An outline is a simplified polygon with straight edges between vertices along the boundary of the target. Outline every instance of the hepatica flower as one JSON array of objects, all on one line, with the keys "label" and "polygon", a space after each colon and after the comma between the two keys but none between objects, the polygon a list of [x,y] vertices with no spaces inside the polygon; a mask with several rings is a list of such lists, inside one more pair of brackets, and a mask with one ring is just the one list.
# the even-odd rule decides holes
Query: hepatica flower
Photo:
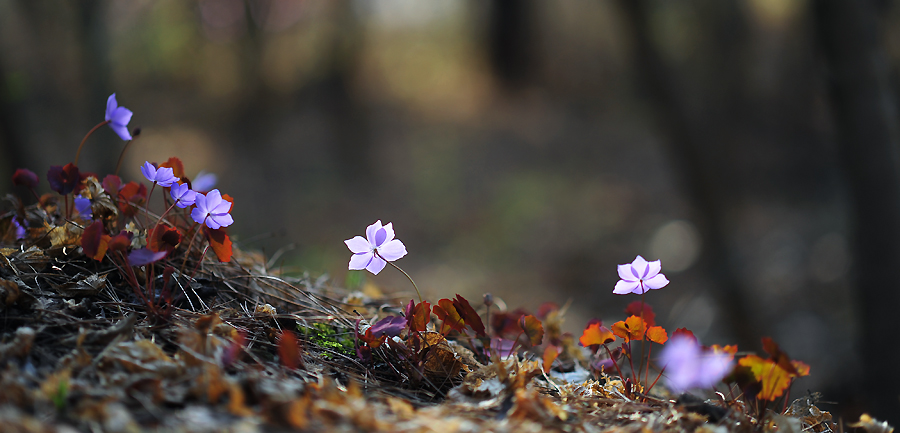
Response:
[{"label": "hepatica flower", "polygon": [[149,181],[154,182],[164,187],[169,187],[178,180],[174,175],[173,169],[168,167],[160,167],[158,169],[148,162],[144,162],[146,163],[140,167],[143,174]]},{"label": "hepatica flower", "polygon": [[172,199],[176,201],[175,205],[181,208],[185,208],[194,204],[197,196],[197,192],[189,188],[187,184],[183,183],[184,184],[172,184],[170,192]]},{"label": "hepatica flower", "polygon": [[731,371],[733,362],[730,356],[724,353],[715,353],[711,351],[704,351],[697,342],[689,337],[675,334],[665,345],[660,357],[660,364],[664,366],[667,383],[672,390],[679,393],[696,388],[709,388],[721,381],[723,377]]},{"label": "hepatica flower", "polygon": [[83,217],[87,219],[92,219],[92,207],[91,200],[80,195],[77,195],[74,200],[74,204],[77,212]]},{"label": "hepatica flower", "polygon": [[349,270],[360,270],[365,269],[376,275],[386,266],[386,261],[394,261],[408,254],[405,245],[399,240],[394,238],[395,234],[391,222],[383,226],[380,220],[366,228],[366,238],[359,236],[344,241],[353,254],[349,263]]},{"label": "hepatica flower", "polygon": [[124,140],[131,140],[132,138],[127,126],[133,114],[132,111],[127,109],[128,108],[118,106],[114,92],[108,99],[106,108],[105,119],[110,127]]},{"label": "hepatica flower", "polygon": [[205,195],[197,193],[194,204],[196,205],[191,214],[192,219],[199,224],[204,224],[211,229],[215,229],[228,226],[233,223],[233,219],[229,213],[231,209],[232,202],[222,199],[219,189],[214,189]]},{"label": "hepatica flower", "polygon": [[621,279],[616,285],[613,293],[618,294],[627,294],[631,293],[640,294],[646,293],[648,290],[659,289],[667,285],[669,281],[664,275],[660,273],[662,263],[658,260],[649,262],[639,255],[631,264],[624,264],[618,265],[618,273]]}]

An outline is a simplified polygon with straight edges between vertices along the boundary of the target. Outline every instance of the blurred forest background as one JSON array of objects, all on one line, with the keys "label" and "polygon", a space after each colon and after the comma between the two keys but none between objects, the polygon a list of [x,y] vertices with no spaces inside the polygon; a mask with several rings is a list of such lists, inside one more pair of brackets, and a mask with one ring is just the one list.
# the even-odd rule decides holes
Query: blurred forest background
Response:
[{"label": "blurred forest background", "polygon": [[[513,307],[535,308],[544,301],[571,302],[565,327],[578,334],[588,319],[622,320],[624,306],[638,297],[613,295],[617,264],[631,262],[637,254],[660,260],[671,285],[646,296],[665,328],[689,327],[706,343],[738,343],[741,349],[761,352],[760,336],[773,336],[792,358],[810,363],[812,375],[794,384],[794,398],[812,389],[840,405],[820,405],[852,422],[864,410],[897,423],[900,410],[900,343],[893,328],[900,303],[900,185],[897,100],[900,65],[900,8],[895,2],[774,0],[622,1],[439,0],[303,1],[279,0],[87,0],[73,1],[0,0],[0,178],[9,179],[15,167],[28,167],[43,177],[49,165],[70,163],[83,134],[101,120],[109,93],[135,113],[130,126],[143,129],[126,158],[125,180],[141,180],[139,164],[179,156],[191,176],[202,170],[218,174],[220,189],[235,198],[233,234],[242,248],[264,250],[276,268],[331,277],[333,284],[359,287],[362,278],[389,291],[410,289],[403,276],[389,268],[376,277],[345,271],[350,255],[342,241],[360,234],[377,219],[392,223],[410,253],[399,262],[432,300],[458,293],[475,300],[488,291]],[[82,170],[112,173],[123,142],[106,127],[90,138],[81,159]],[[0,191],[29,196],[6,182]]]}]

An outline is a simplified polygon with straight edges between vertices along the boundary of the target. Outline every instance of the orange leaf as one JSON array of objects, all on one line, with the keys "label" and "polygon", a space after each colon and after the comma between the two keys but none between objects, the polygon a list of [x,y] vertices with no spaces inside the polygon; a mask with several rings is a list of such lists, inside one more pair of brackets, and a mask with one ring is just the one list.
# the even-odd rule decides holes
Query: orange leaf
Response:
[{"label": "orange leaf", "polygon": [[300,364],[300,350],[296,336],[294,335],[292,331],[285,331],[280,334],[278,341],[278,354],[282,365],[290,369],[296,369]]},{"label": "orange leaf", "polygon": [[185,174],[183,164],[179,158],[175,157],[171,157],[166,161],[158,167],[167,167],[173,169],[173,173],[175,177],[180,179],[185,178]]},{"label": "orange leaf", "polygon": [[464,319],[461,317],[454,304],[450,299],[440,299],[437,306],[436,304],[433,308],[433,312],[439,319],[443,321],[440,332],[445,335],[452,329],[461,332],[464,330],[466,325]]},{"label": "orange leaf", "polygon": [[723,347],[718,345],[712,345],[710,348],[714,354],[728,354],[732,360],[733,359],[738,349],[736,345],[727,345]]},{"label": "orange leaf", "polygon": [[222,194],[223,201],[224,200],[225,200],[231,203],[231,205],[228,211],[229,212],[231,212],[233,208],[234,204],[234,200],[230,195],[226,194]]},{"label": "orange leaf", "polygon": [[549,372],[551,368],[553,363],[559,355],[559,351],[556,346],[550,345],[545,348],[543,355],[543,370],[545,373]]},{"label": "orange leaf", "polygon": [[[642,317],[644,321],[648,327],[652,327],[656,325],[655,320],[655,314],[649,304],[643,303],[640,301],[633,301],[626,307],[625,311],[627,315]],[[640,314],[643,306],[643,316]]]},{"label": "orange leaf", "polygon": [[800,377],[809,376],[810,366],[800,361],[791,361],[792,364],[797,371],[798,372],[797,376]]},{"label": "orange leaf", "polygon": [[616,335],[626,340],[626,342],[633,340],[642,340],[646,328],[644,323],[639,316],[631,316],[625,321],[619,321],[612,325],[612,332]]},{"label": "orange leaf", "polygon": [[520,326],[528,337],[534,347],[535,346],[540,345],[543,339],[544,331],[541,321],[531,314],[520,318],[519,323]]},{"label": "orange leaf", "polygon": [[750,368],[755,378],[763,385],[757,396],[759,399],[771,401],[783,395],[784,391],[790,386],[793,375],[785,370],[781,366],[771,359],[764,359],[756,355],[748,355],[737,361],[741,365]]},{"label": "orange leaf", "polygon": [[615,341],[615,335],[608,329],[602,326],[598,321],[589,325],[584,331],[579,340],[582,346],[586,347],[594,345],[600,345],[609,343]]},{"label": "orange leaf", "polygon": [[132,217],[136,215],[137,209],[133,206],[140,206],[144,204],[147,194],[147,190],[145,185],[133,181],[130,182],[120,189],[117,196],[119,200],[119,210],[126,216]]},{"label": "orange leaf", "polygon": [[224,227],[217,229],[213,229],[205,228],[205,233],[210,245],[220,262],[230,262],[232,255],[232,244],[225,228]]},{"label": "orange leaf", "polygon": [[176,228],[163,225],[159,225],[152,229],[147,241],[147,247],[152,251],[157,252],[165,250],[167,253],[171,253],[181,241],[181,234]]},{"label": "orange leaf", "polygon": [[655,342],[660,344],[664,344],[668,339],[667,333],[662,327],[658,326],[651,326],[647,331],[647,337],[650,341]]},{"label": "orange leaf", "polygon": [[771,337],[763,337],[762,340],[764,350],[770,355],[772,360],[778,364],[782,368],[793,375],[797,375],[798,372],[791,362],[791,361],[787,354],[777,345]]}]

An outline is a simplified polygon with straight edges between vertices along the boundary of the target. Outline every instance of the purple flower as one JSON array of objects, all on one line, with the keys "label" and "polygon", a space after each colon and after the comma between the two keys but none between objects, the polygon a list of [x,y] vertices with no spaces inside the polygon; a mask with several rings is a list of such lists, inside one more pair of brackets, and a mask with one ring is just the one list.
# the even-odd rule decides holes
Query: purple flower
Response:
[{"label": "purple flower", "polygon": [[642,257],[639,254],[631,264],[624,264],[618,265],[618,273],[621,279],[617,283],[613,292],[615,294],[627,294],[631,293],[642,294],[653,289],[659,289],[667,285],[669,282],[665,276],[660,273],[661,268],[661,264],[659,260],[648,262]]},{"label": "purple flower", "polygon": [[17,216],[12,219],[12,221],[16,231],[16,240],[24,239],[27,234],[27,229],[22,220],[20,223],[20,218]]},{"label": "purple flower", "polygon": [[400,316],[387,316],[379,321],[369,328],[375,337],[381,337],[381,335],[386,335],[389,337],[394,337],[399,336],[402,331],[407,327],[407,318]]},{"label": "purple flower", "polygon": [[717,354],[710,351],[703,351],[696,341],[687,337],[676,335],[666,343],[660,357],[660,363],[665,369],[664,374],[671,389],[679,393],[695,388],[709,388],[719,382],[732,368],[732,359],[726,354]]},{"label": "purple flower", "polygon": [[212,173],[206,173],[202,171],[191,181],[192,186],[195,191],[208,191],[212,189],[215,185],[217,181],[217,176]]},{"label": "purple flower", "polygon": [[145,247],[140,249],[134,250],[128,255],[128,261],[131,266],[143,266],[157,261],[166,256],[167,252],[168,251],[164,250],[158,252],[154,252]]},{"label": "purple flower", "polygon": [[211,229],[217,229],[221,227],[227,227],[233,223],[233,219],[229,213],[232,205],[229,201],[223,200],[218,189],[214,189],[205,195],[201,194],[196,194],[195,203],[196,207],[193,210],[191,214],[192,219],[199,224],[204,224]]},{"label": "purple flower", "polygon": [[118,106],[114,92],[109,98],[108,98],[105,116],[105,120],[108,121],[108,125],[124,140],[131,140],[132,138],[127,126],[133,114],[128,108]]},{"label": "purple flower", "polygon": [[391,222],[383,226],[379,220],[366,228],[366,238],[359,236],[343,241],[354,254],[350,259],[349,270],[359,270],[366,269],[376,275],[386,266],[385,260],[394,261],[406,255],[407,251],[405,246],[400,240],[394,239],[395,234]]},{"label": "purple flower", "polygon": [[140,167],[143,174],[149,181],[154,182],[164,187],[169,187],[178,180],[174,175],[173,169],[168,167],[161,167],[158,169],[148,162],[144,162],[146,163]]},{"label": "purple flower", "polygon": [[187,184],[183,183],[184,184],[172,184],[170,191],[171,198],[176,201],[176,205],[180,208],[185,208],[194,204],[197,196],[197,192],[189,188]]},{"label": "purple flower", "polygon": [[74,200],[74,204],[77,212],[83,217],[87,219],[92,219],[92,215],[91,200],[80,195],[77,195]]}]

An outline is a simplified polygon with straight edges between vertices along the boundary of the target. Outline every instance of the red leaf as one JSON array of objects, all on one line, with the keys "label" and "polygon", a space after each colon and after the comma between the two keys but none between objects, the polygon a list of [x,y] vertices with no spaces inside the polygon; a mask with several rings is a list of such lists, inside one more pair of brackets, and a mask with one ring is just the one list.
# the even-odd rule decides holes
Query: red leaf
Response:
[{"label": "red leaf", "polygon": [[176,228],[162,225],[158,225],[155,229],[151,229],[151,232],[147,240],[147,247],[152,251],[157,252],[165,250],[167,253],[171,253],[181,241],[182,237],[180,233]]},{"label": "red leaf", "polygon": [[[640,301],[633,301],[627,306],[625,310],[626,314],[641,317],[644,321],[647,327],[652,327],[656,325],[655,320],[655,314],[649,304],[643,303]],[[642,305],[643,307],[643,316],[641,315]]]},{"label": "red leaf", "polygon": [[228,211],[229,213],[232,211],[234,204],[234,200],[230,195],[226,194],[222,194],[222,199],[231,203],[231,206]]},{"label": "red leaf", "polygon": [[108,175],[102,180],[102,185],[107,194],[111,197],[118,197],[118,192],[121,188],[122,184],[121,177],[114,175]]},{"label": "red leaf", "polygon": [[490,320],[492,328],[497,335],[510,338],[513,338],[521,332],[521,328],[518,325],[518,320],[523,316],[528,314],[526,311],[520,308],[513,311],[499,312],[491,314]]},{"label": "red leaf", "polygon": [[301,354],[297,338],[292,331],[287,330],[281,333],[278,340],[278,352],[280,361],[282,365],[290,369],[297,369],[301,362],[300,356]]},{"label": "red leaf", "polygon": [[535,316],[541,319],[545,319],[551,312],[559,310],[559,306],[555,303],[551,302],[543,302],[538,308],[536,312]]},{"label": "red leaf", "polygon": [[420,303],[415,305],[412,310],[412,316],[408,322],[411,330],[420,332],[425,331],[430,320],[431,306],[427,301],[423,301]]},{"label": "red leaf", "polygon": [[678,328],[673,332],[672,336],[673,338],[676,336],[681,336],[686,338],[690,338],[695,343],[699,344],[698,340],[693,333],[693,332],[685,328]]},{"label": "red leaf", "polygon": [[137,212],[136,206],[141,206],[145,203],[147,194],[146,186],[132,181],[127,184],[119,190],[117,197],[120,199],[119,204],[120,211],[126,216],[133,217]]},{"label": "red leaf", "polygon": [[531,314],[523,317],[519,320],[519,325],[524,331],[533,346],[536,346],[541,344],[544,334],[544,330],[541,321]]},{"label": "red leaf", "polygon": [[99,261],[103,259],[109,246],[110,236],[103,234],[103,226],[100,220],[94,222],[84,229],[81,240],[81,245],[85,255]]},{"label": "red leaf", "polygon": [[109,250],[114,251],[125,252],[129,247],[131,243],[132,234],[129,232],[123,230],[118,234],[110,239],[109,244]]},{"label": "red leaf", "polygon": [[220,262],[230,262],[232,255],[232,244],[225,228],[213,229],[205,228],[205,233],[210,245]]},{"label": "red leaf", "polygon": [[74,190],[81,180],[80,173],[78,167],[71,163],[69,163],[64,166],[51,166],[47,174],[48,182],[53,190],[62,195],[66,195]]},{"label": "red leaf", "polygon": [[433,309],[434,314],[443,322],[440,330],[441,334],[446,335],[451,329],[461,332],[465,329],[466,324],[463,318],[459,314],[453,302],[449,299],[440,299]]},{"label": "red leaf", "polygon": [[458,293],[453,301],[453,303],[459,314],[463,319],[467,325],[471,327],[475,331],[477,335],[482,337],[486,336],[484,325],[479,315],[471,306],[467,300],[460,295]]},{"label": "red leaf", "polygon": [[185,174],[183,164],[179,158],[175,157],[170,157],[166,162],[162,163],[159,167],[167,167],[173,169],[173,173],[175,177],[180,179],[185,178]]},{"label": "red leaf", "polygon": [[27,169],[20,168],[15,171],[12,179],[14,186],[25,186],[29,188],[34,188],[38,185],[39,181],[38,176],[33,172]]}]

